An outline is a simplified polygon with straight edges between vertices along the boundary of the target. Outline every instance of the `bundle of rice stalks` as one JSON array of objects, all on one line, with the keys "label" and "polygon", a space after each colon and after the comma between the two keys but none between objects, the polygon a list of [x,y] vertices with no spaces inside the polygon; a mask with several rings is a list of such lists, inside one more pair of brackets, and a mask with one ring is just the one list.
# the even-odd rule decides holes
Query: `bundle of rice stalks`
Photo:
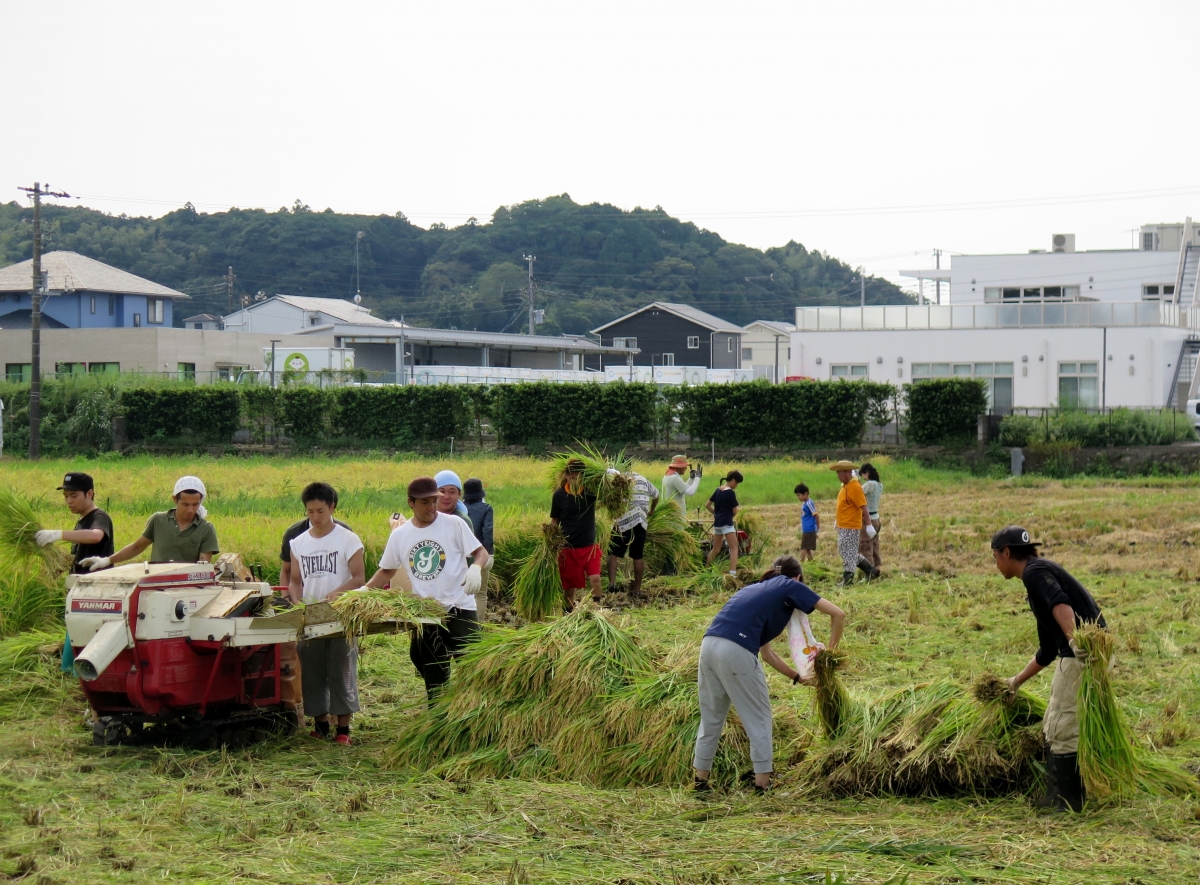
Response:
[{"label": "bundle of rice stalks", "polygon": [[66,572],[71,564],[71,557],[68,549],[62,545],[51,544],[44,547],[38,547],[34,536],[42,527],[38,522],[32,506],[28,500],[9,488],[0,486],[0,544],[16,557],[41,561],[56,579]]},{"label": "bundle of rice stalks", "polygon": [[[944,681],[903,689],[878,699],[849,701],[836,737],[815,749],[808,777],[823,790],[839,795],[866,794],[933,795],[1021,790],[1033,782],[1041,749],[1040,721],[1046,702],[1022,691],[1014,700],[1008,696],[1006,683],[999,694],[993,677],[968,692],[954,682]],[[817,709],[825,716],[820,695]]]},{"label": "bundle of rice stalks", "polygon": [[608,459],[597,449],[589,445],[580,445],[578,449],[555,453],[551,462],[550,472],[551,488],[556,489],[563,487],[568,478],[568,464],[574,460],[584,465],[578,480],[568,490],[575,494],[586,492],[596,497],[598,506],[614,517],[619,517],[628,510],[632,499],[633,480],[631,475],[632,461],[623,451]]},{"label": "bundle of rice stalks", "polygon": [[844,653],[839,650],[824,649],[818,653],[814,663],[815,700],[823,731],[827,739],[836,739],[842,732],[851,712],[851,701],[849,695],[837,674],[845,659]]},{"label": "bundle of rice stalks", "polygon": [[743,531],[752,539],[758,537],[761,545],[761,535],[764,529],[764,523],[761,517],[757,513],[746,510],[743,506],[735,516],[735,526],[739,531]]},{"label": "bundle of rice stalks", "polygon": [[1200,781],[1167,759],[1152,755],[1136,744],[1117,704],[1110,678],[1110,668],[1114,653],[1114,636],[1094,623],[1087,623],[1075,631],[1075,640],[1088,654],[1078,692],[1079,747],[1078,765],[1090,799],[1101,801],[1129,796],[1139,789],[1154,793],[1200,794]]},{"label": "bundle of rice stalks", "polygon": [[563,593],[559,570],[559,554],[566,542],[559,525],[544,524],[540,538],[528,555],[521,560],[513,582],[514,605],[519,615],[531,624],[561,614],[563,602]]},{"label": "bundle of rice stalks", "polygon": [[494,555],[492,559],[491,575],[494,583],[498,583],[498,597],[511,601],[516,575],[522,561],[532,553],[539,542],[540,533],[536,531],[513,531],[498,535],[494,538]]},{"label": "bundle of rice stalks", "polygon": [[671,506],[658,507],[649,515],[644,558],[647,575],[652,576],[668,574],[683,575],[694,571],[700,566],[700,550],[696,537],[689,531],[687,522],[677,507]]},{"label": "bundle of rice stalks", "polygon": [[30,714],[28,703],[31,698],[59,693],[66,691],[72,682],[60,672],[59,662],[64,639],[62,631],[29,630],[0,641],[0,677],[0,709],[10,703],[21,706],[20,719],[26,719]]},{"label": "bundle of rice stalks", "polygon": [[363,589],[342,594],[330,604],[336,612],[348,639],[353,638],[361,651],[363,638],[372,624],[385,621],[416,626],[423,620],[430,619],[442,622],[447,614],[445,608],[435,600],[389,589],[363,588]]},{"label": "bundle of rice stalks", "polygon": [[64,612],[65,587],[59,576],[51,572],[41,558],[24,558],[0,550],[0,637],[12,635],[61,620]]}]

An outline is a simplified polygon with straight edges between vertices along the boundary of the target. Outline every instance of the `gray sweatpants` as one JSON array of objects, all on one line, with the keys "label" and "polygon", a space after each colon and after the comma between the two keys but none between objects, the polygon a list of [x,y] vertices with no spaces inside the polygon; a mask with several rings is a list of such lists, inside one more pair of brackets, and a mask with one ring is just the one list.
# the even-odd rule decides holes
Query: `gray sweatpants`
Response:
[{"label": "gray sweatpants", "polygon": [[298,643],[298,651],[301,662],[301,677],[304,711],[310,717],[329,715],[341,716],[354,713],[360,710],[357,689],[357,669],[358,653],[355,644],[344,637],[336,636],[328,639],[305,640]]},{"label": "gray sweatpants", "polygon": [[699,771],[710,771],[731,703],[735,708],[749,738],[751,760],[756,774],[773,772],[772,716],[766,679],[758,656],[728,639],[706,635],[701,644],[698,671],[698,684],[701,719],[694,754],[693,767]]}]

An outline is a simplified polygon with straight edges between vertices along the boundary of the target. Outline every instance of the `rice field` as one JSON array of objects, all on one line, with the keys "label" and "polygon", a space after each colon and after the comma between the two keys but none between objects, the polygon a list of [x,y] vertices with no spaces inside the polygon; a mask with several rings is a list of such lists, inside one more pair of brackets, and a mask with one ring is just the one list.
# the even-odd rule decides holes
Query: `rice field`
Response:
[{"label": "rice field", "polygon": [[[551,883],[916,882],[1195,883],[1200,875],[1200,799],[1134,795],[1078,817],[1038,816],[1021,794],[940,798],[845,797],[804,786],[802,753],[776,792],[764,800],[732,787],[701,803],[680,785],[597,788],[573,778],[432,776],[423,766],[395,766],[395,749],[424,695],[401,636],[368,636],[359,676],[365,711],[355,718],[355,746],[348,750],[299,737],[221,752],[91,747],[80,693],[55,673],[53,630],[0,640],[0,723],[0,875],[37,883],[153,881],[323,883],[424,882]],[[738,497],[759,522],[756,542],[769,553],[798,551],[793,485],[808,482],[826,527],[807,580],[849,614],[838,673],[855,704],[916,685],[971,684],[986,674],[1012,675],[1030,658],[1036,638],[1021,586],[998,577],[985,547],[994,528],[1019,520],[1095,593],[1114,632],[1116,664],[1109,674],[1123,714],[1143,747],[1196,769],[1200,761],[1200,542],[1200,479],[992,481],[876,458],[884,483],[882,544],[885,580],[847,589],[832,586],[841,571],[831,534],[836,477],[819,465],[780,460],[745,463]],[[408,479],[446,466],[483,479],[496,511],[497,541],[539,528],[549,512],[547,462],[527,459],[388,460],[143,459],[84,462],[0,462],[3,484],[35,499],[39,524],[66,528],[73,522],[53,489],[68,469],[85,469],[97,479],[99,503],[113,516],[119,545],[131,540],[184,472],[203,477],[222,546],[277,574],[279,537],[300,514],[299,489],[314,478],[331,482],[340,493],[339,515],[364,537],[371,572]],[[673,578],[647,583],[648,602],[620,612],[621,623],[642,642],[666,649],[694,644],[728,592],[717,577],[693,581],[690,595],[668,592]],[[775,710],[814,747],[824,739],[811,688],[795,688],[768,670]],[[0,612],[16,605],[21,582],[0,577]],[[585,772],[588,733],[565,736]],[[701,502],[730,464],[706,465]],[[1041,699],[1049,693],[1049,672],[1025,686]],[[635,465],[651,480],[661,477],[661,465]]]}]

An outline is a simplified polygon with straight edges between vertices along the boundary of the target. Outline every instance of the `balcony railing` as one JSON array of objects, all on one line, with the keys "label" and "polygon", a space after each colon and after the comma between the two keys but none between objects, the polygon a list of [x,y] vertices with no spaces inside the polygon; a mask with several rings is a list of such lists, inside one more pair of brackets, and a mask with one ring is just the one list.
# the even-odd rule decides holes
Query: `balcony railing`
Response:
[{"label": "balcony railing", "polygon": [[1048,302],[1014,304],[915,305],[852,307],[801,307],[796,309],[796,331],[966,329],[1045,327],[1165,326],[1200,329],[1200,307],[1157,302],[1102,303],[1098,302]]}]

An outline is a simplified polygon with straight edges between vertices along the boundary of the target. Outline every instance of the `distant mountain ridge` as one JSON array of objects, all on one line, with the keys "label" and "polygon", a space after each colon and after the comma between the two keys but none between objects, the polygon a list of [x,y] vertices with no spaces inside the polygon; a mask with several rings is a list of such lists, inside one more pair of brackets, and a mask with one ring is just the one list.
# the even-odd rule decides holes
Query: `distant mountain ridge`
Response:
[{"label": "distant mountain ridge", "polygon": [[[355,241],[359,231],[362,303],[383,319],[400,317],[419,325],[487,331],[527,330],[525,254],[534,254],[535,306],[546,311],[542,334],[581,333],[654,300],[689,304],[740,325],[759,319],[791,321],[796,305],[858,305],[861,289],[856,272],[845,263],[793,242],[764,251],[726,242],[720,235],[672,217],[660,208],[623,210],[609,204],[578,204],[565,194],[499,208],[487,224],[472,219],[454,228],[434,223],[427,230],[413,224],[402,214],[369,216],[313,211],[299,200],[290,208],[199,213],[190,204],[160,218],[116,216],[80,207],[43,206],[48,248],[81,253],[193,296],[175,316],[228,312],[227,267],[233,267],[235,303],[256,291],[348,299],[355,294]],[[13,202],[0,205],[0,266],[32,257],[32,210]],[[912,299],[887,280],[867,278],[868,304],[910,303]]]}]

